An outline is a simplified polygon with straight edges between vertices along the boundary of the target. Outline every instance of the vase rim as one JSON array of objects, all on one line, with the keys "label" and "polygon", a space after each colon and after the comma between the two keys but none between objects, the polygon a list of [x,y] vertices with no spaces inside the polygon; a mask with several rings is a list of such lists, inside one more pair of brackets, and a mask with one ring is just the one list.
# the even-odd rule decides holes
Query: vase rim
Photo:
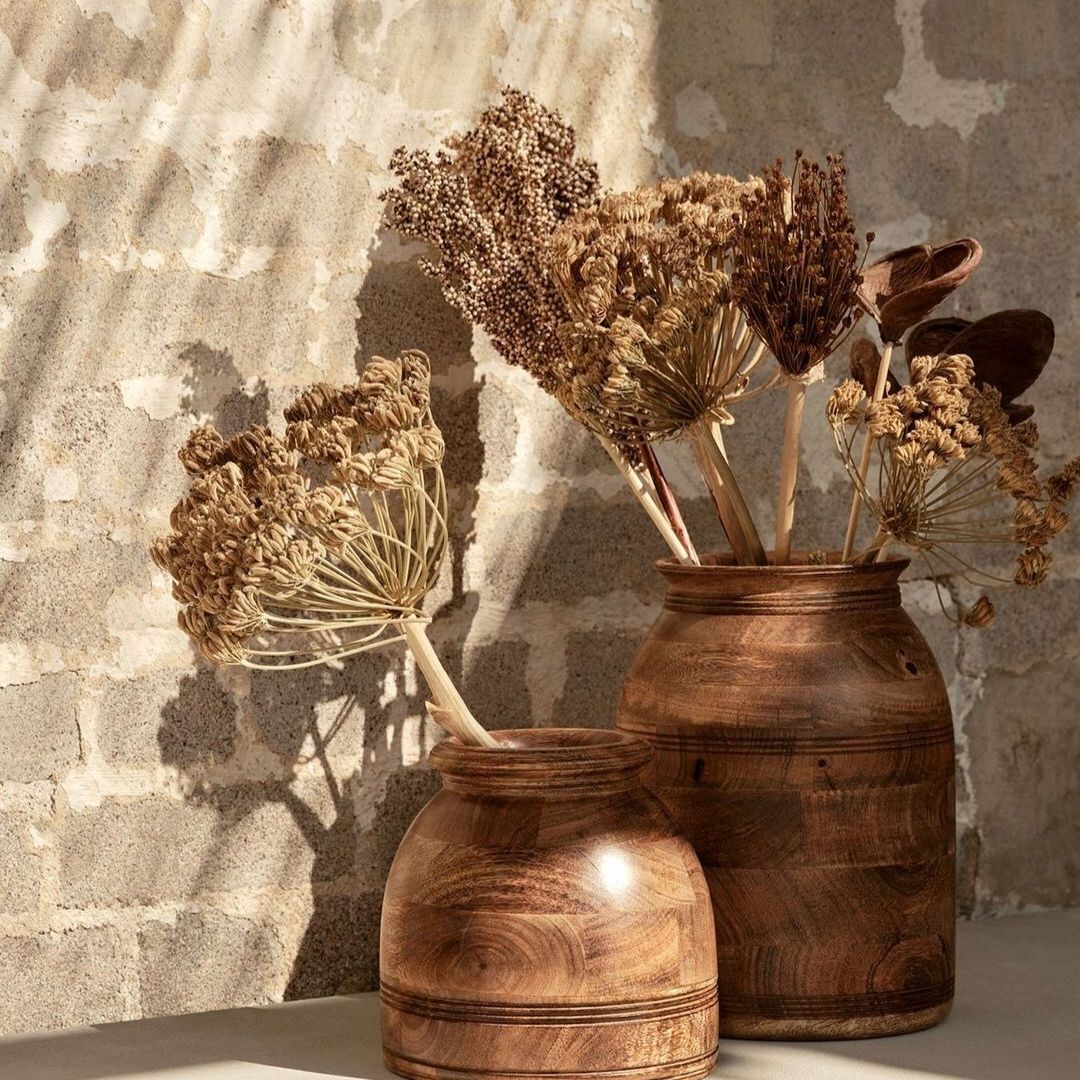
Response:
[{"label": "vase rim", "polygon": [[525,794],[546,788],[571,789],[582,787],[590,790],[634,787],[640,784],[640,772],[652,758],[653,750],[644,739],[611,729],[562,728],[516,728],[491,731],[491,735],[504,745],[487,747],[464,744],[453,735],[436,744],[429,753],[429,762],[441,775],[446,786],[459,789],[466,788]]},{"label": "vase rim", "polygon": [[790,556],[796,561],[788,564],[742,565],[736,563],[731,552],[708,552],[701,555],[701,564],[685,564],[670,556],[657,559],[654,565],[664,575],[680,575],[717,576],[719,571],[729,574],[805,577],[810,576],[832,576],[839,577],[866,576],[886,570],[898,576],[912,561],[907,556],[893,555],[879,562],[855,564],[840,561],[841,552],[833,551],[825,553],[836,560],[820,564],[807,562],[809,551],[793,551]]}]

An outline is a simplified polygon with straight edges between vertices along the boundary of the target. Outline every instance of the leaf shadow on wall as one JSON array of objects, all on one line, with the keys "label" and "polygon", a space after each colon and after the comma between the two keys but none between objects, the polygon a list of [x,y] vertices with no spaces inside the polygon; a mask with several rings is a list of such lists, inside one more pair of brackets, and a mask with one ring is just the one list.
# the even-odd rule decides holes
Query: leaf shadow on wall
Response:
[{"label": "leaf shadow on wall", "polygon": [[[290,929],[284,915],[274,931],[286,942],[298,941],[283,994],[287,1000],[376,988],[382,887],[402,834],[439,785],[436,777],[418,753],[408,720],[424,714],[425,685],[412,683],[400,645],[355,656],[336,667],[321,666],[289,672],[222,672],[201,663],[180,681],[178,692],[165,706],[157,733],[162,763],[177,767],[190,791],[189,800],[217,815],[213,842],[201,853],[202,864],[192,893],[227,891],[229,888],[288,889],[311,894],[306,928]],[[432,638],[453,678],[460,679],[463,669],[463,645],[478,603],[465,588],[464,557],[472,536],[483,449],[478,429],[470,328],[447,306],[433,283],[418,274],[411,263],[375,261],[356,299],[358,371],[372,354],[394,356],[404,348],[423,348],[433,360],[433,408],[445,438],[451,553],[428,607],[434,620]],[[192,416],[211,420],[227,436],[252,423],[279,423],[269,415],[267,388],[239,386],[239,373],[229,353],[201,342],[187,344],[181,355],[190,362],[183,406]],[[199,704],[219,685],[230,684],[235,709],[235,732],[210,731],[198,716]],[[231,986],[220,987],[221,1005],[239,1004],[268,994],[268,986],[248,984],[238,964]],[[260,850],[231,852],[239,835],[255,837]],[[286,808],[290,825],[271,815],[273,805]],[[421,719],[421,752],[427,735]]]}]

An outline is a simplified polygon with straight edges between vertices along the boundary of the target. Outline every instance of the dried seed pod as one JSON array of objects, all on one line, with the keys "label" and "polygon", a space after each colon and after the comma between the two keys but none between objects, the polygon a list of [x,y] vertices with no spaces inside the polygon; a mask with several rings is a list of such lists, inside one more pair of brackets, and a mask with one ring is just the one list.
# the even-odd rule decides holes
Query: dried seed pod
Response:
[{"label": "dried seed pod", "polygon": [[981,260],[983,248],[974,238],[963,238],[938,247],[922,244],[895,251],[865,268],[858,291],[858,302],[877,321],[883,342],[898,344],[908,330],[923,319],[970,276]]}]

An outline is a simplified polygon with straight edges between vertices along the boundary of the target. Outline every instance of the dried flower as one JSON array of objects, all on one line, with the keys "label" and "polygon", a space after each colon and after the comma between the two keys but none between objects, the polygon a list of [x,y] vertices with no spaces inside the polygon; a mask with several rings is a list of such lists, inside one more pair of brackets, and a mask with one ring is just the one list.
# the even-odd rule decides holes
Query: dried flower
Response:
[{"label": "dried flower", "polygon": [[924,318],[969,277],[981,260],[982,248],[973,238],[963,238],[935,248],[927,244],[917,245],[895,251],[865,268],[858,292],[859,303],[877,321],[882,339],[886,343],[898,343],[906,331]]},{"label": "dried flower", "polygon": [[844,379],[834,390],[826,403],[826,415],[830,425],[843,425],[857,422],[861,417],[861,407],[866,398],[866,393],[862,384],[857,379]]},{"label": "dried flower", "polygon": [[470,714],[423,634],[422,598],[436,579],[446,548],[446,498],[441,466],[444,444],[430,413],[430,366],[424,353],[409,350],[393,360],[374,357],[354,385],[338,389],[320,383],[288,406],[286,440],[259,426],[226,441],[210,426],[194,430],[179,455],[193,477],[189,491],[171,513],[171,533],[152,544],[151,557],[174,578],[173,595],[182,605],[177,622],[211,661],[260,668],[307,667],[406,639],[449,720],[445,726],[467,742],[496,745]]},{"label": "dried flower", "polygon": [[[970,580],[990,578],[954,551],[960,545],[980,543],[1009,543],[1021,547],[1014,579],[1017,585],[1036,586],[1046,578],[1052,556],[1043,549],[1068,523],[1064,507],[1080,478],[1080,457],[1071,461],[1058,474],[1042,481],[1032,452],[1037,442],[1037,431],[1030,421],[1015,426],[1002,406],[1000,393],[990,386],[974,386],[974,363],[964,355],[913,358],[910,367],[911,382],[865,408],[864,424],[878,441],[879,463],[876,490],[861,480],[852,450],[863,388],[853,380],[844,381],[833,394],[825,410],[844,464],[880,529],[872,551],[892,537],[925,558],[935,579],[944,571],[956,572]],[[978,604],[963,620],[970,626],[988,625],[993,613],[988,602]]]},{"label": "dried flower", "polygon": [[[172,512],[172,533],[154,544],[152,556],[174,579],[174,595],[183,605],[179,623],[211,660],[255,666],[279,665],[283,656],[331,658],[375,646],[395,620],[421,617],[419,602],[436,577],[446,544],[441,438],[428,409],[429,364],[423,353],[409,351],[394,361],[374,358],[356,385],[339,390],[320,384],[299,397],[285,412],[289,422],[284,440],[260,426],[225,441],[211,426],[194,430],[179,455],[193,478],[189,492]],[[327,482],[317,483],[301,469],[298,453],[329,470]],[[395,522],[386,494],[395,493],[402,511]],[[268,637],[278,637],[284,643],[268,648]]]},{"label": "dried flower", "polygon": [[825,169],[796,153],[792,178],[785,176],[781,160],[764,170],[764,187],[742,197],[741,222],[735,236],[732,282],[734,296],[743,314],[789,376],[801,378],[823,362],[856,323],[856,291],[860,281],[859,247],[847,202],[846,169],[840,156],[828,155]]},{"label": "dried flower", "polygon": [[963,616],[963,621],[966,626],[973,628],[985,628],[992,624],[995,618],[995,610],[988,596],[983,594]]},{"label": "dried flower", "polygon": [[445,298],[467,318],[485,329],[503,358],[531,372],[548,392],[555,393],[562,351],[556,331],[569,315],[551,280],[546,264],[545,241],[565,218],[594,201],[598,186],[595,163],[576,157],[574,129],[527,94],[507,86],[500,102],[485,111],[472,131],[446,140],[446,148],[433,155],[425,151],[396,150],[390,165],[400,184],[385,194],[387,224],[406,236],[431,244],[438,258],[422,260],[421,267],[441,284]]},{"label": "dried flower", "polygon": [[1053,350],[1055,335],[1053,321],[1042,312],[1029,309],[997,311],[974,322],[960,318],[932,319],[914,328],[908,338],[906,349],[908,356],[938,354],[943,352],[962,353],[972,357],[977,385],[987,384],[1000,392],[1002,405],[1013,422],[1018,423],[1032,416],[1033,408],[1016,401],[1040,376]]},{"label": "dried flower", "polygon": [[566,356],[559,397],[578,420],[609,440],[631,447],[645,440],[690,436],[709,459],[699,458],[736,556],[764,560],[764,552],[726,460],[721,462],[709,424],[732,422],[728,406],[746,393],[751,373],[764,351],[731,302],[730,282],[724,269],[740,198],[760,188],[758,181],[741,183],[730,177],[698,173],[605,198],[595,207],[579,212],[556,231],[551,248],[552,274],[573,317],[559,331]]},{"label": "dried flower", "polygon": [[[446,148],[435,154],[397,150],[390,163],[400,183],[386,195],[386,223],[407,236],[429,242],[439,257],[420,261],[421,268],[439,282],[446,299],[467,318],[484,329],[504,359],[529,371],[544,389],[574,410],[558,330],[571,317],[550,276],[547,245],[558,224],[594,201],[599,191],[596,164],[575,156],[574,129],[526,94],[507,86],[500,103],[485,111],[471,132],[446,140]],[[594,431],[673,552],[683,561],[697,560],[671,491],[650,448],[629,434],[598,406],[590,416]]]}]

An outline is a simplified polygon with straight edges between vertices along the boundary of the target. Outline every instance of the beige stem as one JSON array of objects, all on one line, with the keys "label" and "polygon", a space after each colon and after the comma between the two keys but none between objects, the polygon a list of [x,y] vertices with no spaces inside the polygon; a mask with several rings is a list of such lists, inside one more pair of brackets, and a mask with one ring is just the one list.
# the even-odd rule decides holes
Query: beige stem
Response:
[{"label": "beige stem", "polygon": [[[859,517],[862,505],[862,497],[857,487],[853,495],[842,555],[842,562],[850,559],[854,547]],[[876,403],[882,398],[886,384],[893,347],[893,343],[885,343],[879,363],[872,401]],[[867,431],[859,463],[859,477],[864,485],[869,471],[874,440]]]},{"label": "beige stem", "polygon": [[774,565],[786,565],[790,561],[792,528],[793,526],[801,428],[805,402],[806,384],[797,380],[789,380],[783,437],[774,554]]},{"label": "beige stem", "polygon": [[880,546],[877,551],[874,561],[877,562],[882,562],[887,556],[887,550],[891,541],[892,537],[886,534],[881,541]]},{"label": "beige stem", "polygon": [[766,565],[767,559],[754,523],[729,464],[706,422],[699,422],[690,429],[689,435],[700,471],[714,502],[737,563],[741,565]]},{"label": "beige stem", "polygon": [[400,624],[408,645],[430,688],[439,710],[437,717],[450,733],[457,736],[462,743],[493,748],[499,745],[496,741],[475,719],[440,661],[427,636],[424,623],[416,620],[402,620]]},{"label": "beige stem", "polygon": [[610,440],[601,437],[600,441],[666,543],[679,562],[685,565],[696,564],[697,560],[680,540],[670,522],[660,506],[654,493],[648,484],[619,451]]}]

